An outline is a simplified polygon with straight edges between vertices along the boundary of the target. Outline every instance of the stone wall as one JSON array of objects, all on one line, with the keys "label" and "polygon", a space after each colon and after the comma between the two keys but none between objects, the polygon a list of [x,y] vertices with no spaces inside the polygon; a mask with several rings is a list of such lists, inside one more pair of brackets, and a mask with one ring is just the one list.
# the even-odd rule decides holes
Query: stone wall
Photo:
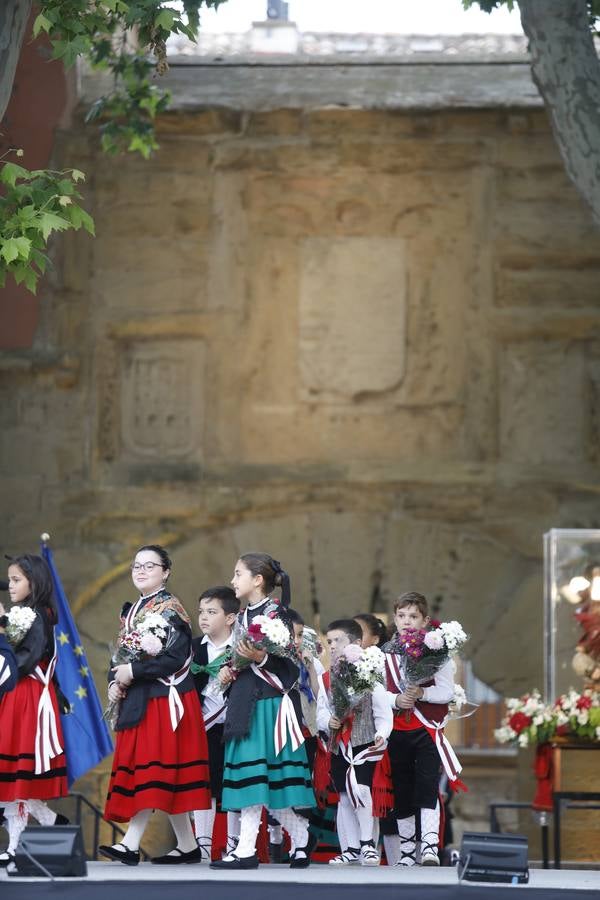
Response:
[{"label": "stone wall", "polygon": [[247,113],[215,109],[169,115],[160,122],[161,149],[151,161],[107,158],[97,151],[89,133],[78,125],[60,135],[55,156],[90,173],[85,197],[95,216],[98,237],[61,237],[51,289],[43,299],[43,319],[32,350],[5,354],[0,363],[4,390],[0,418],[3,459],[1,546],[10,552],[34,547],[38,533],[47,529],[98,675],[121,603],[131,595],[126,566],[139,543],[164,540],[174,552],[173,585],[193,613],[197,595],[209,584],[227,581],[239,552],[263,548],[282,560],[293,576],[294,606],[325,621],[344,612],[385,608],[406,588],[425,591],[441,615],[460,618],[472,635],[470,650],[478,676],[504,693],[541,683],[541,535],[551,527],[598,527],[598,438],[600,431],[600,316],[597,305],[600,238],[582,201],[567,180],[543,112],[478,110],[420,113],[335,108]]}]

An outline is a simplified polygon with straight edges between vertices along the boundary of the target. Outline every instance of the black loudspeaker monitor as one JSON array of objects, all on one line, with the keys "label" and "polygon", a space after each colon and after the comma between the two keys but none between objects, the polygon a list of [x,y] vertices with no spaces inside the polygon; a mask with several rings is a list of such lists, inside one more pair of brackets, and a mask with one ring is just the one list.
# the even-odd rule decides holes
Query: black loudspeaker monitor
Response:
[{"label": "black loudspeaker monitor", "polygon": [[61,877],[69,876],[78,877],[87,876],[87,867],[81,827],[73,825],[56,825],[52,826],[29,827],[25,828],[20,838],[15,854],[14,867],[10,866],[10,874],[18,876],[28,876],[43,877],[45,869],[50,875]]},{"label": "black loudspeaker monitor", "polygon": [[487,882],[501,882],[518,884],[527,883],[529,879],[528,858],[528,838],[523,835],[464,832],[461,845],[458,868],[459,880]]}]

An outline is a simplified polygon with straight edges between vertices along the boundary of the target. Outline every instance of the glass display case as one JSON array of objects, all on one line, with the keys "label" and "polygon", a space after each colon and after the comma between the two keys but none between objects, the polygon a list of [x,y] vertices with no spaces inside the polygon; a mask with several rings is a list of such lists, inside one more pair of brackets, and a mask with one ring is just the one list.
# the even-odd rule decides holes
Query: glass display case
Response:
[{"label": "glass display case", "polygon": [[544,642],[545,700],[551,702],[572,687],[580,691],[585,686],[600,684],[600,529],[553,529],[544,535]]}]

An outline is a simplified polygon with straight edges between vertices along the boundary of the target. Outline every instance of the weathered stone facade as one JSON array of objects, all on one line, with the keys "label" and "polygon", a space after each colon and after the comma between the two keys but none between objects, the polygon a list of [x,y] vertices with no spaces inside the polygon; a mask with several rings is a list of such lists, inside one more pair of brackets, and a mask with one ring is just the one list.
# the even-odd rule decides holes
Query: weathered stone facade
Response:
[{"label": "weathered stone facade", "polygon": [[173,112],[160,123],[161,151],[150,161],[105,158],[79,124],[61,135],[55,154],[90,173],[86,197],[96,220],[97,237],[62,237],[54,282],[33,349],[3,357],[4,399],[0,409],[3,456],[1,545],[9,551],[31,548],[42,529],[52,533],[58,561],[98,675],[103,667],[120,604],[131,595],[127,564],[140,542],[164,541],[174,553],[173,586],[193,613],[199,591],[227,580],[240,552],[261,548],[280,558],[291,573],[295,607],[322,620],[371,608],[384,610],[403,589],[424,590],[444,617],[458,617],[472,634],[471,653],[478,676],[506,694],[541,683],[541,535],[550,527],[597,527],[600,414],[600,319],[597,281],[600,241],[586,209],[565,175],[542,109],[411,110],[342,108],[237,110],[231,106]]}]

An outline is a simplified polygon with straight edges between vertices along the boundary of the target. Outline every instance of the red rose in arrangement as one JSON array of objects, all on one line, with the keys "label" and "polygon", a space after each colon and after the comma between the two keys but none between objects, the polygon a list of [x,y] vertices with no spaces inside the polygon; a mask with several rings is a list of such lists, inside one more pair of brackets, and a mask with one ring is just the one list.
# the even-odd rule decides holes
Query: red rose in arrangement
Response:
[{"label": "red rose in arrangement", "polygon": [[513,714],[509,719],[508,724],[517,734],[519,734],[532,723],[531,717],[519,711]]},{"label": "red rose in arrangement", "polygon": [[590,709],[592,705],[592,700],[591,696],[583,694],[585,695],[580,696],[576,703],[577,709],[581,710],[586,709]]},{"label": "red rose in arrangement", "polygon": [[265,639],[265,635],[262,629],[260,624],[256,623],[251,623],[248,627],[247,631],[249,636],[253,642],[257,642],[261,641]]},{"label": "red rose in arrangement", "polygon": [[557,726],[556,730],[556,734],[559,736],[564,736],[570,733],[570,725],[568,724],[564,724],[562,725]]}]

